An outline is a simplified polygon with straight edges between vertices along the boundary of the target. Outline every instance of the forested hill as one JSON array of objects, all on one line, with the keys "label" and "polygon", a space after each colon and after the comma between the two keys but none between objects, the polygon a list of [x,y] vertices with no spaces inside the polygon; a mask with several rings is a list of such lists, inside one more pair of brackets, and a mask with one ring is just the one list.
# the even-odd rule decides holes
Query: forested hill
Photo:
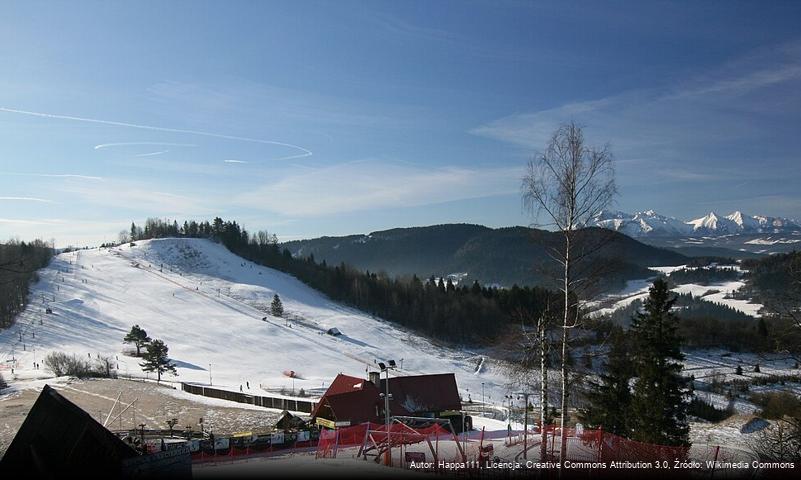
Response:
[{"label": "forested hill", "polygon": [[463,283],[458,287],[449,281],[432,282],[416,277],[398,278],[356,269],[344,264],[334,265],[308,257],[293,257],[290,251],[279,246],[275,236],[265,231],[249,232],[235,222],[216,218],[211,222],[186,221],[182,226],[177,222],[150,218],[143,227],[132,224],[130,234],[124,233],[120,240],[125,242],[156,238],[177,237],[207,238],[221,243],[233,253],[255,263],[287,273],[334,300],[395,323],[427,336],[452,343],[487,345],[509,330],[509,325],[519,326],[522,315],[527,321],[539,316],[544,308],[552,302],[559,305],[559,295],[543,288],[515,287],[507,289],[492,288],[475,283],[468,286]]},{"label": "forested hill", "polygon": [[23,310],[29,299],[28,295],[30,284],[37,279],[36,270],[48,264],[54,252],[51,246],[40,240],[26,243],[14,241],[0,245],[0,329],[6,328],[12,324],[16,315]]},{"label": "forested hill", "polygon": [[[556,233],[523,227],[493,228],[468,224],[446,224],[423,227],[401,228],[375,232],[365,235],[355,235],[286,242],[281,245],[295,256],[306,257],[313,255],[316,260],[335,265],[343,263],[371,271],[383,271],[393,275],[416,275],[424,278],[459,273],[467,273],[466,281],[477,280],[483,284],[514,285],[546,285],[548,281],[545,268],[554,262],[547,256],[547,248],[558,246],[562,236]],[[678,253],[644,244],[625,235],[596,228],[581,230],[581,236],[591,237],[587,244],[604,244],[593,256],[596,262],[602,261],[607,264],[603,280],[610,288],[618,286],[625,280],[647,276],[646,268],[652,266],[687,264],[688,258]]]}]

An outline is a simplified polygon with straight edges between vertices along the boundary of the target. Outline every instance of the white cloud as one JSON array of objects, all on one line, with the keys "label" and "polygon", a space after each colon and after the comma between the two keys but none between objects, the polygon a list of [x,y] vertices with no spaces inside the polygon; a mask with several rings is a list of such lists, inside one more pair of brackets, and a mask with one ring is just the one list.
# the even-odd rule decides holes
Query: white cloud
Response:
[{"label": "white cloud", "polygon": [[[756,160],[764,162],[769,159],[787,175],[797,156],[788,145],[788,122],[797,122],[801,99],[801,62],[796,55],[789,55],[786,49],[780,49],[773,55],[750,56],[682,83],[653,88],[631,90],[599,99],[572,102],[547,109],[503,117],[472,129],[470,133],[516,145],[533,154],[543,148],[558,125],[572,120],[584,126],[589,144],[608,143],[620,163],[638,164],[642,168],[621,170],[621,180],[625,181],[627,176],[638,182],[659,182],[663,179],[688,181],[719,180],[734,176],[733,171],[749,171],[752,176],[764,178],[783,174],[772,169],[749,170]],[[754,145],[766,145],[764,152],[754,153]]]},{"label": "white cloud", "polygon": [[53,239],[57,247],[93,245],[97,245],[103,241],[115,240],[118,232],[129,228],[131,219],[109,220],[95,220],[79,216],[68,218],[0,218],[0,238],[11,238],[29,240],[37,238],[47,240]]},{"label": "white cloud", "polygon": [[709,84],[678,91],[666,98],[671,99],[684,97],[726,93],[733,95],[738,95],[750,92],[754,90],[768,87],[785,82],[801,79],[801,64],[785,64],[770,68],[762,69],[729,78],[720,79]]},{"label": "white cloud", "polygon": [[408,207],[501,194],[518,193],[522,168],[503,167],[498,168],[442,167],[418,166],[406,164],[360,161],[340,164],[329,167],[293,173],[284,178],[266,186],[240,195],[233,200],[235,204],[257,209],[262,209],[290,216],[310,216],[358,211],[380,208]]},{"label": "white cloud", "polygon": [[56,222],[46,220],[28,219],[18,219],[4,218],[0,218],[0,224],[23,225],[41,225],[52,224]]},{"label": "white cloud", "polygon": [[215,211],[215,201],[210,195],[206,194],[202,198],[183,194],[153,190],[154,185],[147,183],[115,179],[110,179],[101,186],[75,185],[68,185],[58,188],[61,192],[77,196],[83,202],[101,207],[107,207],[133,210],[141,212],[157,212],[161,216],[187,216],[211,214]]}]

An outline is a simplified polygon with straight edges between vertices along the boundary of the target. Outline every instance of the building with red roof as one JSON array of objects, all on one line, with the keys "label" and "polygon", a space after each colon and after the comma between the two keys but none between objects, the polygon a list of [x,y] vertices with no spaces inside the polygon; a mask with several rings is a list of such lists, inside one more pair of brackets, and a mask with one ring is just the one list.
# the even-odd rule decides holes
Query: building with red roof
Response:
[{"label": "building with red roof", "polygon": [[[383,423],[385,419],[384,404],[382,393],[386,391],[386,379],[381,379],[378,372],[370,373],[370,380],[339,374],[335,379],[312,411],[313,421],[330,428],[360,424],[366,422]],[[389,404],[390,416],[410,416],[436,418],[448,413],[461,410],[461,404],[454,373],[444,374],[389,377],[389,390],[391,397]]]}]

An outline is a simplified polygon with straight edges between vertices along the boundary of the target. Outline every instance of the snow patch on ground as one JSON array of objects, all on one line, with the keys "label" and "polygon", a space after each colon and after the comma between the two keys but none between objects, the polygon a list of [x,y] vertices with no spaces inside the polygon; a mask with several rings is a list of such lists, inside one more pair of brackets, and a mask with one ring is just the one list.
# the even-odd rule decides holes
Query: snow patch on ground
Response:
[{"label": "snow patch on ground", "polygon": [[[708,284],[710,285],[688,284],[679,285],[671,290],[681,294],[690,294],[702,300],[724,305],[756,318],[760,316],[759,311],[763,305],[742,299],[729,298],[746,284],[742,280],[737,280]],[[625,287],[620,291],[609,295],[598,301],[591,302],[586,306],[592,311],[592,315],[600,315],[609,314],[619,309],[627,307],[636,300],[644,300],[648,295],[648,291],[653,282],[653,278],[641,279],[627,281]],[[648,267],[651,270],[666,275],[686,267],[682,265],[680,266]],[[740,271],[740,266],[720,266],[719,268]],[[713,293],[706,294],[711,291],[718,291]]]},{"label": "snow patch on ground", "polygon": [[[674,292],[685,294],[689,293],[706,301],[724,305],[756,318],[760,316],[759,311],[763,305],[740,299],[728,298],[745,285],[743,281],[737,280],[706,285],[692,284],[686,284],[680,285],[673,289]],[[708,295],[705,294],[713,289],[719,291]]]}]

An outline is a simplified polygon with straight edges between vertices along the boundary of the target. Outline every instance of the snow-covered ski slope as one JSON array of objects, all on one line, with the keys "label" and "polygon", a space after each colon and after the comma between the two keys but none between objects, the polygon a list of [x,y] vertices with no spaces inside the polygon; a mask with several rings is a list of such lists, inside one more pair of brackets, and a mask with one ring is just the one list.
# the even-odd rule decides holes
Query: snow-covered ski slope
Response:
[{"label": "snow-covered ski slope", "polygon": [[[21,379],[43,376],[49,372],[31,369],[50,351],[62,351],[94,358],[98,354],[119,357],[121,374],[142,375],[138,359],[122,354],[132,348],[121,341],[132,325],[139,324],[153,338],[164,340],[178,368],[178,380],[209,383],[209,367],[214,386],[223,385],[238,391],[240,385],[256,394],[260,387],[292,389],[293,381],[283,373],[292,370],[303,379],[295,379],[294,388],[313,392],[329,384],[339,372],[360,376],[377,361],[395,359],[404,368],[396,374],[455,373],[462,394],[480,400],[483,381],[487,397],[499,402],[508,391],[502,374],[485,365],[476,373],[481,356],[436,345],[426,339],[381,320],[335,302],[287,274],[253,264],[229,252],[225,247],[203,239],[157,239],[109,249],[95,249],[59,254],[40,274],[41,281],[34,285],[31,302],[14,327],[0,333],[0,360],[7,368],[12,355],[17,359],[16,375]],[[269,315],[269,306],[275,292],[281,297],[289,321]],[[337,338],[324,333],[332,326],[344,333]],[[42,313],[49,306],[53,314]]]}]

